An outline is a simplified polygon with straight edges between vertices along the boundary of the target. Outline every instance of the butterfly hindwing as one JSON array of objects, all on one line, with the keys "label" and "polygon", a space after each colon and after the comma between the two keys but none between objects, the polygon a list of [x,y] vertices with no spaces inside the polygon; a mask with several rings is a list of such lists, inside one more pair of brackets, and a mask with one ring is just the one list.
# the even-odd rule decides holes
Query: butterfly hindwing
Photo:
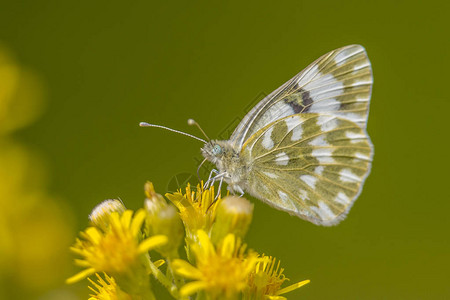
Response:
[{"label": "butterfly hindwing", "polygon": [[256,132],[267,125],[281,118],[301,113],[316,113],[333,115],[353,122],[362,128],[366,127],[372,83],[372,72],[370,62],[363,47],[359,45],[350,45],[330,52],[321,57],[279,88],[266,97],[251,110],[244,118],[231,136],[230,140],[236,147],[240,147]]},{"label": "butterfly hindwing", "polygon": [[252,167],[248,178],[247,189],[249,193],[275,207],[320,225],[334,225],[343,219],[362,189],[362,185],[370,170],[373,150],[371,143],[364,129],[353,122],[343,118],[327,114],[310,113],[304,114],[299,113],[276,121],[266,126],[253,135],[244,145],[241,152],[241,158],[250,163]]}]

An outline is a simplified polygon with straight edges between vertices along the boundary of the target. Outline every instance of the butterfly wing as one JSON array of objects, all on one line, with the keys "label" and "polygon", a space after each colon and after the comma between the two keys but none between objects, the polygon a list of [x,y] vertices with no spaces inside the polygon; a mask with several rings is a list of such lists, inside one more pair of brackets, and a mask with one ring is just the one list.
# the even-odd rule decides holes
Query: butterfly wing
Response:
[{"label": "butterfly wing", "polygon": [[370,171],[373,150],[372,145],[364,129],[356,123],[344,118],[327,114],[308,113],[294,115],[280,119],[262,128],[249,139],[243,146],[240,156],[252,166],[248,175],[246,191],[270,205],[317,224],[326,226],[335,225],[343,219],[360,193],[365,179]]},{"label": "butterfly wing", "polygon": [[233,133],[230,139],[235,148],[240,149],[246,141],[259,130],[269,124],[281,118],[300,113],[317,113],[328,114],[352,121],[362,128],[366,127],[372,83],[372,74],[370,62],[364,48],[359,45],[350,45],[330,52],[322,56],[297,75],[266,97],[253,108],[243,119]]}]

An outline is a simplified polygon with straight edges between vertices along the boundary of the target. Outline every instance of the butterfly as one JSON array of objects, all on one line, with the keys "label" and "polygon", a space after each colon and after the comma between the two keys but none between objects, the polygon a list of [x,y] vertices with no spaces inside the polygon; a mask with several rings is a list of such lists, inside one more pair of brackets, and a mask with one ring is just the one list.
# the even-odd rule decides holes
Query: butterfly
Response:
[{"label": "butterfly", "polygon": [[216,174],[212,179],[226,182],[231,192],[243,194],[246,192],[275,208],[289,213],[318,225],[329,226],[337,224],[345,218],[353,204],[360,194],[365,180],[370,172],[373,155],[373,146],[366,130],[373,79],[371,65],[364,48],[359,45],[349,45],[325,54],[287,82],[256,104],[241,121],[228,140],[201,140],[206,143],[201,149],[202,155],[217,167]]}]

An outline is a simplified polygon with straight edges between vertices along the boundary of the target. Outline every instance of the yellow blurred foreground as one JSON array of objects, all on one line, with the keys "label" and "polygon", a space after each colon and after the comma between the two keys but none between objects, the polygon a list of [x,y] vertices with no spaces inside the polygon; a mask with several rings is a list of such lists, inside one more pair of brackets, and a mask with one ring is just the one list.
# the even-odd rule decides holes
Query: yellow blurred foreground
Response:
[{"label": "yellow blurred foreground", "polygon": [[8,51],[0,45],[0,208],[0,299],[76,299],[63,285],[65,277],[70,273],[69,259],[67,248],[72,241],[73,229],[70,210],[64,208],[64,204],[60,199],[48,194],[46,187],[46,171],[44,165],[38,156],[25,146],[14,139],[14,132],[32,123],[41,112],[43,106],[42,87],[38,79],[33,73],[19,65]]}]

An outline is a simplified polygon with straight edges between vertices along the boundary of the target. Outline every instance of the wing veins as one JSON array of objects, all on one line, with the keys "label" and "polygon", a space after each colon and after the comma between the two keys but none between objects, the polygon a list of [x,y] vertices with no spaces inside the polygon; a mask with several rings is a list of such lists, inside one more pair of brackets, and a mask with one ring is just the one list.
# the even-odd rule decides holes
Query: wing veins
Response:
[{"label": "wing veins", "polygon": [[[367,57],[365,56],[361,56],[361,57],[357,59],[349,60],[343,64],[339,65],[336,62],[336,67],[335,67],[332,69],[327,71],[327,73],[331,73],[341,68],[343,68],[350,64],[355,63],[362,61],[368,61]],[[347,71],[347,70],[334,76],[335,77],[340,76],[346,74],[350,72],[354,72],[355,70],[353,69]],[[365,65],[358,69],[356,69],[356,71],[359,71],[369,67],[370,70],[370,63],[366,65]],[[342,61],[343,60],[339,61],[342,62]]]},{"label": "wing veins", "polygon": [[[325,65],[324,65],[319,69],[318,69],[316,74],[308,81],[306,82],[300,87],[299,83],[301,78],[297,81],[297,85],[301,88],[302,88],[307,84],[315,80],[315,79],[325,68],[329,66],[329,65],[332,61],[333,60],[329,58],[333,58],[337,55],[336,51],[333,51],[329,53],[329,54],[326,58],[320,59],[319,57],[320,61],[315,65],[318,65],[323,62],[326,61],[327,61]],[[314,68],[310,68],[309,71],[310,71]],[[303,79],[305,76],[302,76]],[[306,73],[304,74],[306,75]]]},{"label": "wing veins", "polygon": [[357,167],[353,165],[346,164],[340,163],[329,164],[325,163],[317,163],[313,164],[308,164],[303,167],[297,168],[280,168],[264,166],[265,169],[268,169],[280,171],[300,171],[305,169],[306,168],[316,166],[342,166],[351,168],[367,172],[367,168],[363,168]]},{"label": "wing veins", "polygon": [[[308,89],[307,92],[311,92],[311,91],[319,89],[323,89],[324,87],[329,86],[336,83],[336,81],[341,82],[343,82],[343,80],[339,80],[335,78],[330,79],[330,80],[323,82],[323,85],[313,87]],[[343,85],[343,86],[333,90],[326,90],[326,92],[330,91],[334,91],[338,89],[342,89],[342,90],[346,87],[350,87],[359,86],[361,85]],[[351,80],[359,77],[363,77],[360,74],[345,78],[345,80]],[[372,84],[372,82],[368,83],[367,84],[367,85]],[[331,82],[334,80],[335,82]],[[319,95],[321,94],[316,94]]]},{"label": "wing veins", "polygon": [[[259,157],[254,158],[255,161],[260,158],[268,155],[275,151],[281,150],[292,147],[300,143],[302,143],[306,141],[321,135],[325,132],[321,132],[320,133],[303,139],[291,145],[280,148],[277,146],[281,145],[279,143],[274,149],[267,152],[262,155],[258,156]],[[340,130],[355,128],[354,126],[350,127],[340,127],[332,130],[326,131],[326,133],[334,132]],[[336,119],[336,117],[333,118]]]},{"label": "wing veins", "polygon": [[[271,127],[272,126],[268,126],[264,131],[263,133],[258,136],[252,144],[250,149],[249,149],[252,153],[254,145],[262,138]],[[242,149],[246,148],[244,147],[246,146],[242,147]]]},{"label": "wing veins", "polygon": [[[324,200],[314,189],[302,181],[302,180],[291,175],[290,176],[291,178],[295,178],[297,180],[295,181],[301,182],[301,183],[303,186],[304,187],[312,193],[319,199]],[[341,211],[335,204],[331,202],[333,208],[338,211]],[[321,219],[323,219],[320,216],[318,217]]]},{"label": "wing veins", "polygon": [[317,174],[308,170],[303,170],[306,172],[310,174],[312,174],[312,176],[320,178],[323,180],[327,181],[331,183],[344,189],[346,189],[355,193],[359,192],[358,191],[340,184],[327,178]]},{"label": "wing veins", "polygon": [[342,61],[347,60],[352,57],[364,52],[364,49],[361,49],[360,51],[352,53],[351,55],[347,56],[336,62],[336,66],[337,65],[342,62]]},{"label": "wing veins", "polygon": [[[313,82],[317,76],[319,74],[325,69],[326,69],[333,60],[332,59],[336,57],[339,52],[335,50],[336,51],[331,51],[328,56],[328,57],[322,59],[316,64],[319,64],[323,62],[328,60],[328,61],[324,66],[320,68],[320,71],[318,68],[317,74],[314,76],[308,81],[303,85],[300,87],[302,88],[307,84]],[[349,60],[352,57],[364,52],[364,48],[358,52],[352,53],[351,55],[347,56],[340,60],[336,62],[335,63],[337,67],[331,71],[326,72],[330,73],[338,68],[340,68],[344,66],[349,63],[350,63],[350,61],[341,65],[337,65],[341,62],[345,60]],[[363,55],[364,59],[367,59],[367,57]],[[306,76],[302,76],[302,78],[304,77]],[[298,81],[300,81],[300,77]],[[312,69],[313,68],[309,69],[312,70]]]},{"label": "wing veins", "polygon": [[[304,84],[306,84],[313,81],[320,72],[329,64],[331,60],[328,59],[334,55],[335,55],[335,51],[332,51],[324,55],[325,57],[320,58],[306,68],[311,67],[306,71],[308,72],[302,72],[296,76],[294,77],[297,84],[300,88],[299,82],[305,78],[307,74],[308,74],[313,71],[314,66],[318,65],[323,62],[329,60],[325,65],[318,69],[316,74],[308,81]],[[302,87],[305,85],[301,86]]]},{"label": "wing veins", "polygon": [[[333,61],[330,59],[333,55],[336,56],[336,51],[331,51],[330,53],[326,54],[324,54],[328,56],[321,59],[319,58],[320,61],[309,66],[306,68],[311,67],[305,71],[307,72],[301,72],[295,76],[290,80],[286,83],[286,87],[284,90],[290,89],[288,90],[293,92],[286,95],[283,95],[283,97],[279,97],[279,100],[273,102],[275,102],[275,103],[279,101],[284,98],[293,94],[297,91],[302,88],[309,83],[313,82],[317,76],[318,75]],[[327,60],[329,61],[319,69],[317,69],[316,73],[312,78],[305,82],[301,86],[299,83],[306,77],[309,73],[313,71],[313,67]],[[294,81],[295,84],[291,85]],[[273,99],[276,97],[272,98]]]},{"label": "wing veins", "polygon": [[[277,186],[279,189],[280,190],[286,191],[288,193],[292,195],[290,196],[294,196],[293,198],[293,199],[297,199],[299,198],[295,196],[291,192],[287,191],[280,185],[275,181],[274,180],[270,180],[270,182]],[[302,207],[304,209],[309,210],[305,203],[304,203],[302,199],[299,199],[302,201],[296,201],[296,203],[299,203]],[[271,188],[272,191],[274,195],[278,195],[277,194],[275,190]],[[264,177],[268,178],[270,177],[266,177],[268,176],[263,175]],[[259,171],[258,171],[258,173],[262,173]],[[260,175],[260,177],[262,177],[261,174]],[[298,211],[298,208],[297,209]]]},{"label": "wing veins", "polygon": [[[341,94],[337,96],[334,96],[326,98],[322,98],[321,100],[323,100],[339,97],[346,96],[353,94],[356,94],[368,92],[370,91],[370,88],[366,89],[368,90],[361,90],[353,89],[347,92]],[[326,93],[335,91],[342,88],[338,88],[338,89],[324,91],[324,92],[316,94],[315,97],[319,96]],[[320,100],[316,101],[314,102],[316,103]],[[300,93],[303,95],[304,92]],[[369,101],[365,101],[363,102],[367,102]],[[342,103],[344,103],[343,101]]]},{"label": "wing veins", "polygon": [[[324,170],[324,172],[333,174],[345,177],[352,180],[353,181],[355,182],[353,183],[361,183],[362,181],[360,178],[358,181],[354,181],[354,178],[345,174],[341,174],[336,172]],[[358,192],[358,190],[353,190],[356,192]]]},{"label": "wing veins", "polygon": [[[343,155],[319,155],[314,155],[308,154],[310,155],[304,155],[297,157],[296,157],[289,159],[280,159],[277,161],[287,161],[302,158],[308,158],[327,157],[348,158],[349,159],[356,159],[356,158],[369,163],[373,161],[372,160],[364,159],[359,158],[355,156]],[[263,164],[272,161],[270,160],[267,160],[259,162]],[[315,149],[319,148],[323,149],[320,147],[318,147]],[[282,169],[285,170],[287,169]]]},{"label": "wing veins", "polygon": [[[297,89],[294,85],[289,88],[287,87],[281,90],[279,94],[275,95],[272,99],[278,98],[276,99],[278,100],[271,102],[266,103],[271,105],[267,106],[263,106],[263,108],[267,108],[265,111],[269,110],[272,106],[279,102],[283,99],[297,93],[303,98],[303,95],[307,92],[318,89],[322,89],[327,86],[331,86],[331,79],[328,81],[324,83],[326,84],[316,87],[312,88],[307,91],[299,93],[298,90],[302,89],[304,86],[313,81],[311,80],[300,87],[297,83]],[[344,90],[345,86],[340,87],[333,89],[327,89],[322,92],[315,95],[315,97],[319,96],[322,94],[339,90]],[[308,107],[312,106],[313,104],[321,101],[321,99],[310,104],[305,106],[302,110],[302,112]],[[362,74],[358,74],[360,75],[355,75],[351,77],[346,78],[346,80],[357,78],[362,76]],[[371,85],[372,83],[367,84],[363,84],[352,86],[353,87],[358,86]],[[280,95],[286,91],[288,92],[286,94]],[[325,99],[330,99],[329,97]],[[368,75],[370,75],[370,71],[369,73]],[[333,79],[336,80],[338,79]],[[338,80],[341,81],[343,80]],[[339,95],[340,96],[343,94]]]},{"label": "wing veins", "polygon": [[[306,187],[306,190],[308,190],[313,194],[319,199],[323,200],[323,198],[312,188],[305,183],[301,183],[303,182],[299,179],[291,175],[289,176],[292,178],[294,178],[304,186],[302,187]],[[332,207],[338,211],[340,211],[340,209],[333,203]],[[295,196],[294,195],[293,199],[299,199],[299,197]],[[296,201],[298,202],[305,201],[300,198],[301,201]],[[319,216],[318,215],[319,219],[323,219]],[[292,195],[293,195],[290,191],[289,193]],[[310,212],[312,211],[308,209]],[[278,186],[282,189],[279,185]],[[287,190],[284,191],[288,192]],[[314,213],[315,215],[315,212]]]},{"label": "wing veins", "polygon": [[[320,57],[269,95],[256,106],[250,115],[246,118],[245,123],[239,124],[238,128],[232,133],[232,140],[242,149],[245,143],[250,137],[248,133],[265,125],[262,123],[254,124],[269,112],[273,112],[273,106],[292,94],[298,94],[294,97],[304,97],[304,92],[300,90],[310,83],[319,80],[321,86],[310,89],[319,92],[318,96],[323,95],[324,93],[336,91],[336,89],[321,91],[316,90],[332,85],[332,81],[328,80],[324,86],[323,81],[323,76],[334,73],[333,76],[337,82],[342,82],[367,76],[370,76],[370,82],[356,81],[354,85],[347,84],[337,89],[342,91],[341,95],[350,95],[360,93],[365,94],[370,93],[372,82],[371,73],[372,75],[371,65],[364,48],[358,45],[349,45],[329,52]],[[338,101],[342,103],[370,102],[370,95],[362,96],[364,101],[356,101],[352,99],[345,101]],[[311,104],[308,106],[304,105],[300,113],[303,113]],[[332,97],[328,96],[324,99],[330,99],[338,96]],[[356,121],[364,123],[366,119]],[[343,92],[350,87],[350,92]],[[350,72],[356,73],[353,76]],[[338,54],[340,58],[337,61]],[[346,76],[349,78],[341,78]],[[351,68],[352,64],[355,67]],[[286,111],[285,114],[290,112]]]}]

